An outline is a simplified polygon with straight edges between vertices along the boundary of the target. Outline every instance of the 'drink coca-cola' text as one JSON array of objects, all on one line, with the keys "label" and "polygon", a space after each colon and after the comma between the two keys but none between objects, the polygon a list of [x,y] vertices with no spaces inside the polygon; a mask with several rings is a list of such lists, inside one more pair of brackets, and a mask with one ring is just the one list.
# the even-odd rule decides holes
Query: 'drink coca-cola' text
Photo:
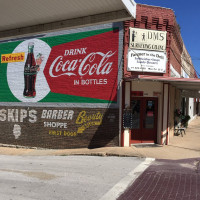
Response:
[{"label": "'drink coca-cola' text", "polygon": [[[72,76],[77,76],[77,75],[81,76],[90,75],[90,76],[94,74],[98,75],[102,75],[109,74],[112,70],[112,66],[113,62],[108,62],[109,58],[113,56],[116,52],[109,51],[105,54],[101,52],[93,52],[87,55],[83,60],[81,59],[69,60],[63,61],[63,56],[58,56],[52,63],[49,70],[49,73],[51,77],[56,77],[65,75]],[[96,59],[97,55],[101,57],[101,59],[99,63],[95,63],[95,57]],[[76,74],[75,70],[78,69]]]}]

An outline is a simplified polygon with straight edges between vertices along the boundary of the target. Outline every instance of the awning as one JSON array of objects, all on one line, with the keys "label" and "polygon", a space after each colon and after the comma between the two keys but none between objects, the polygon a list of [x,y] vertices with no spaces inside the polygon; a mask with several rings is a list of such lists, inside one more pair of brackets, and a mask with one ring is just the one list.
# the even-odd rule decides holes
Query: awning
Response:
[{"label": "awning", "polygon": [[[110,21],[120,21],[128,19],[135,18],[136,12],[136,4],[134,0],[36,0],[32,1],[22,0],[12,1],[14,0],[1,0],[0,13],[1,16],[0,21],[0,31],[8,31],[8,30],[39,25],[50,23],[54,22],[58,22],[64,20],[82,18],[86,17],[85,22],[86,24],[88,20],[91,24],[93,20],[95,23],[95,18],[99,18],[97,21],[105,22]],[[92,20],[88,19],[92,16]]]},{"label": "awning", "polygon": [[178,89],[182,90],[182,96],[188,97],[199,98],[200,98],[200,79],[196,78],[179,78],[173,77],[155,76],[139,75],[136,77],[127,78],[130,80],[151,81],[156,81],[161,82],[170,83],[170,85],[174,86]]}]

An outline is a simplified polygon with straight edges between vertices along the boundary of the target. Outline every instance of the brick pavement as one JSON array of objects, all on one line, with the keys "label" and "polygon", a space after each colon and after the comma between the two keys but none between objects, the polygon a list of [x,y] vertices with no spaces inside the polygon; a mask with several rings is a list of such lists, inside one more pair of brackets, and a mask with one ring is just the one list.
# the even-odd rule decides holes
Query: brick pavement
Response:
[{"label": "brick pavement", "polygon": [[117,200],[200,200],[200,158],[191,158],[193,159],[175,160],[157,160],[137,179]]}]

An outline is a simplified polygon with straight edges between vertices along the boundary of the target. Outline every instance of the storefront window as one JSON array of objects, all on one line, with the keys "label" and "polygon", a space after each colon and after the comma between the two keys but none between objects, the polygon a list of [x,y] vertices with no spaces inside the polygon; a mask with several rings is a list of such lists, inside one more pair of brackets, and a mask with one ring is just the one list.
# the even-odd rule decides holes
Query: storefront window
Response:
[{"label": "storefront window", "polygon": [[141,101],[139,100],[132,100],[131,102],[132,106],[131,104],[132,109],[133,119],[133,129],[139,129],[140,127],[140,107]]},{"label": "storefront window", "polygon": [[154,117],[155,111],[155,105],[154,107],[155,102],[151,100],[147,100],[149,101],[146,101],[146,109],[145,116],[146,114],[144,122],[144,128],[150,129],[154,128],[154,119],[155,115]]}]

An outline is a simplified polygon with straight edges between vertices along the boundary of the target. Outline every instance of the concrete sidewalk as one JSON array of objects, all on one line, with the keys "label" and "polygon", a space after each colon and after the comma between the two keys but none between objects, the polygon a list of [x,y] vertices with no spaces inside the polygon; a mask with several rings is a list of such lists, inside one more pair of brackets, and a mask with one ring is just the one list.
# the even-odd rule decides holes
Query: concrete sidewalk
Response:
[{"label": "concrete sidewalk", "polygon": [[159,159],[176,159],[195,158],[200,157],[200,116],[198,118],[192,121],[189,126],[186,130],[186,135],[182,136],[176,136],[170,141],[170,145],[161,146],[161,145],[144,146],[134,147],[136,146],[128,147],[105,147],[93,149],[81,148],[83,149],[64,149],[60,150],[48,149],[33,149],[17,148],[13,146],[0,145],[0,155],[12,155],[35,156],[46,156],[53,155],[57,156],[80,155],[84,155],[107,156],[122,156],[143,157],[147,157]]}]

